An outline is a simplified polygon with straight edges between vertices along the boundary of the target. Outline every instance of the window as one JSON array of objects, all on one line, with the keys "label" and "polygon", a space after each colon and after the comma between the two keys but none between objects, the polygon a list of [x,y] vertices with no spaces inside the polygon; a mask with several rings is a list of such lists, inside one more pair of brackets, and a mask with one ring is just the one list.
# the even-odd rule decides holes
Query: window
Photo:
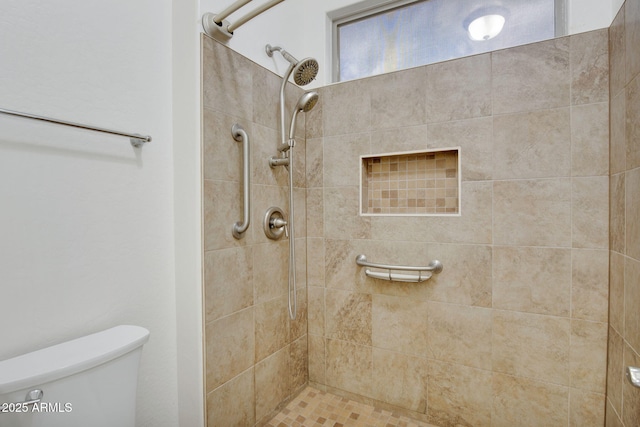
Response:
[{"label": "window", "polygon": [[[367,7],[373,2],[369,1],[329,14],[333,22],[334,81],[344,81],[384,73],[544,40],[563,35],[565,26],[564,0],[511,0],[507,2],[495,0],[470,1],[466,0],[430,0],[408,1],[404,0],[373,8]],[[481,32],[473,35],[474,28]]]}]

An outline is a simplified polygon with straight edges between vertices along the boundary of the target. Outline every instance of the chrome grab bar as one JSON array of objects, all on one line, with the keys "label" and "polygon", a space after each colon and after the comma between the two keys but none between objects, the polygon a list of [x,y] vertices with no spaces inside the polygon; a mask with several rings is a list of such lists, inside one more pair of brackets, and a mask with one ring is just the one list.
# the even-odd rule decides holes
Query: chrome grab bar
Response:
[{"label": "chrome grab bar", "polygon": [[[361,266],[388,270],[387,273],[378,272],[367,269],[365,270],[365,274],[369,277],[390,281],[413,282],[422,282],[427,280],[432,277],[432,274],[438,274],[443,271],[443,266],[441,262],[437,260],[431,261],[428,266],[411,266],[393,265],[381,264],[369,262],[364,254],[361,254],[356,257],[356,264]],[[419,275],[396,274],[392,273],[393,270],[410,271],[417,271]]]},{"label": "chrome grab bar", "polygon": [[234,124],[232,127],[232,134],[235,140],[243,143],[243,215],[244,219],[235,223],[233,226],[232,234],[237,239],[241,239],[244,235],[243,233],[247,230],[250,224],[250,215],[251,209],[250,205],[251,197],[251,186],[250,177],[251,173],[250,154],[250,143],[249,136],[240,124]]},{"label": "chrome grab bar", "polygon": [[41,116],[15,111],[3,109],[0,108],[0,113],[19,117],[33,119],[41,121],[73,127],[88,130],[126,137],[129,137],[131,145],[137,148],[152,140],[151,136],[129,133],[81,124],[47,117]]}]

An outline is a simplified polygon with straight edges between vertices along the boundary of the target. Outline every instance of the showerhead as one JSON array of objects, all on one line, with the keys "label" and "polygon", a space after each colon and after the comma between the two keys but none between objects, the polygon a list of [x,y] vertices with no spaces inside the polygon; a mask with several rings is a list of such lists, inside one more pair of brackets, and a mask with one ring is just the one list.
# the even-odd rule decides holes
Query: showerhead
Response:
[{"label": "showerhead", "polygon": [[307,112],[314,108],[319,98],[318,93],[314,91],[310,91],[303,94],[298,101],[296,105],[296,111]]},{"label": "showerhead", "polygon": [[317,102],[319,98],[318,93],[314,91],[310,91],[303,94],[299,99],[294,110],[291,122],[289,134],[289,138],[290,140],[294,138],[296,123],[297,116],[300,111],[306,113],[313,109]]},{"label": "showerhead", "polygon": [[[279,52],[290,64],[283,78],[280,90],[280,119],[281,141],[277,149],[281,152],[286,152],[290,147],[290,143],[286,140],[285,102],[285,90],[290,76],[293,72],[295,85],[303,86],[312,82],[317,75],[319,68],[318,62],[312,58],[306,58],[301,61],[299,61],[279,46],[272,46],[268,43],[265,47],[266,54],[271,58],[275,51]],[[296,117],[299,111],[307,112],[313,108],[318,98],[318,94],[314,92],[303,94],[303,98],[298,102],[299,106],[294,110],[290,130],[290,139],[293,139],[293,135]]]},{"label": "showerhead", "polygon": [[[282,48],[278,46],[272,46],[267,44],[265,48],[266,52],[269,57],[272,57],[274,51],[278,51],[291,65],[293,69],[294,82],[299,86],[303,86],[312,82],[318,74],[319,66],[317,60],[310,58],[306,58],[301,61],[299,61]],[[288,75],[284,78],[288,79]]]},{"label": "showerhead", "polygon": [[313,58],[306,58],[298,62],[294,69],[293,74],[294,82],[299,86],[304,86],[310,83],[314,80],[318,73],[319,69],[319,65],[317,61]]}]

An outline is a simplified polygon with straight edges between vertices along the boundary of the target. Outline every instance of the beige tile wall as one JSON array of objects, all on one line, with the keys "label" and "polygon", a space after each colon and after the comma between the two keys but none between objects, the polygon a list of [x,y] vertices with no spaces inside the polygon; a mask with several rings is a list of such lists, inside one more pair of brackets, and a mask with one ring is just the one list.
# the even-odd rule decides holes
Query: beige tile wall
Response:
[{"label": "beige tile wall", "polygon": [[[308,115],[305,138],[297,145],[299,163],[295,169],[298,235],[299,323],[286,318],[286,242],[269,242],[258,226],[265,209],[274,204],[287,207],[286,171],[270,169],[265,161],[277,145],[277,96],[280,78],[203,36],[204,116],[204,233],[207,390],[208,425],[260,425],[307,381],[343,394],[420,414],[423,419],[441,425],[538,425],[601,426],[605,421],[606,380],[606,426],[638,425],[639,394],[623,378],[623,366],[640,363],[637,307],[640,297],[639,207],[640,167],[638,118],[640,114],[640,0],[628,0],[609,31],[598,31],[322,88],[320,104]],[[462,216],[454,218],[371,218],[358,216],[358,160],[360,155],[441,148],[462,146]],[[367,278],[353,260],[359,252],[380,262],[420,264],[437,257],[445,264],[444,273],[423,284],[388,283]],[[229,129],[240,121],[253,139],[253,223],[245,239],[232,239],[229,226],[241,216],[241,152]],[[293,88],[286,102],[292,107],[301,91]]]},{"label": "beige tile wall", "polygon": [[[281,79],[224,46],[203,35],[202,52],[204,95],[203,123],[204,225],[204,277],[207,416],[207,425],[224,427],[261,425],[267,420],[307,383],[306,247],[304,137],[298,140],[295,173],[297,246],[298,320],[289,321],[287,305],[288,242],[284,239],[277,242],[267,239],[261,226],[264,213],[271,206],[279,206],[288,213],[288,180],[286,170],[270,168],[266,159],[277,153],[279,113],[277,102]],[[231,137],[231,126],[237,122],[245,128],[251,140],[252,182],[252,202],[251,225],[241,241],[232,237],[231,225],[242,218],[242,145]],[[301,90],[292,86],[288,88],[288,109],[293,108]],[[304,135],[304,122],[303,118],[297,134]]]},{"label": "beige tile wall", "polygon": [[[320,104],[307,116],[307,219],[309,380],[318,387],[405,411],[441,426],[603,426],[605,419],[605,391],[607,350],[609,221],[609,105],[608,30],[602,30],[320,88]],[[461,146],[461,217],[383,217],[358,215],[359,157],[377,153],[427,150]],[[427,282],[407,284],[368,279],[354,258],[362,252],[373,262],[422,265],[436,258],[444,263],[444,271]],[[616,198],[620,211],[631,215],[640,198],[629,194]],[[639,229],[620,219],[614,227],[626,230],[628,238],[616,237],[616,244],[628,243]],[[624,187],[624,179],[640,186],[640,173],[631,172],[619,178],[617,188]],[[640,268],[630,268],[635,259],[626,258],[617,265],[627,265],[626,276],[640,274]],[[638,98],[634,85],[627,85],[625,102],[632,103]],[[630,352],[620,338],[619,357]],[[629,134],[637,129],[618,117]],[[617,322],[637,321],[631,312]],[[621,378],[614,406],[622,400]],[[626,157],[612,152],[612,159]]]},{"label": "beige tile wall", "polygon": [[640,361],[640,318],[638,309],[640,300],[640,0],[626,0],[610,28],[610,114],[611,130],[610,153],[610,280],[608,369],[607,374],[607,408],[606,427],[635,426],[640,425],[640,390],[631,386],[624,376],[626,366],[637,366]]}]

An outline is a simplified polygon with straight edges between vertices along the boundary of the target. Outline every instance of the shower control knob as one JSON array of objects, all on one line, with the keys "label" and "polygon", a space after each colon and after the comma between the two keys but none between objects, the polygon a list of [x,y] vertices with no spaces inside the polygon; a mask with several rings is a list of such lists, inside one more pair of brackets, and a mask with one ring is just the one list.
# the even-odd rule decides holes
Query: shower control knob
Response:
[{"label": "shower control knob", "polygon": [[288,238],[288,223],[284,216],[284,213],[281,208],[277,207],[270,207],[265,214],[263,225],[265,235],[269,238],[273,240],[279,240],[284,233]]},{"label": "shower control knob", "polygon": [[289,236],[288,229],[287,224],[288,226],[288,222],[285,220],[280,218],[270,219],[270,228],[273,229],[280,229],[284,228],[284,232],[286,237],[288,238]]}]

